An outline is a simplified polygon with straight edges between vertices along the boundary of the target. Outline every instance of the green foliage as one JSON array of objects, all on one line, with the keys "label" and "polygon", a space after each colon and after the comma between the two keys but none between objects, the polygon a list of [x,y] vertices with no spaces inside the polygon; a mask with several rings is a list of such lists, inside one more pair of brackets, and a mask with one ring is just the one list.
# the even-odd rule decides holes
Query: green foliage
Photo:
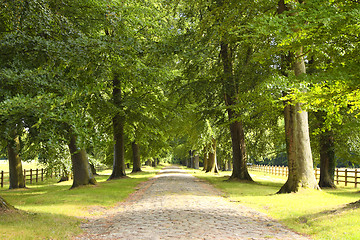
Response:
[{"label": "green foliage", "polygon": [[[246,133],[247,148],[249,159],[260,161],[264,158],[272,158],[285,151],[282,114],[283,100],[303,102],[306,109],[315,112],[322,111],[326,112],[325,124],[320,127],[313,120],[311,128],[315,135],[329,128],[334,129],[337,157],[357,161],[358,154],[359,78],[359,4],[353,1],[330,1],[310,0],[303,4],[298,1],[285,1],[289,10],[284,14],[277,14],[278,0],[253,2],[232,0],[212,1],[177,0],[173,1],[142,0],[120,1],[96,0],[65,0],[11,1],[5,0],[0,3],[0,142],[2,150],[14,135],[21,135],[21,156],[26,159],[37,158],[50,166],[59,165],[67,161],[66,146],[71,131],[79,136],[79,147],[85,147],[93,161],[111,162],[112,132],[112,119],[117,113],[124,117],[128,162],[131,155],[129,145],[133,140],[140,144],[142,159],[169,156],[169,152],[174,148],[176,158],[188,158],[188,151],[196,149],[199,153],[211,140],[212,135],[217,139],[219,158],[226,159],[230,157],[228,109],[224,102],[224,95],[231,93],[236,101],[231,107],[237,114],[236,120],[243,122]],[[309,73],[299,78],[294,77],[292,67],[284,63],[293,61],[295,57],[286,53],[298,51],[302,46]],[[221,44],[228,44],[231,53],[232,77],[227,79],[219,54]],[[120,105],[114,105],[112,80],[115,75],[119,76],[122,93]],[[283,98],[285,92],[293,93]]]}]

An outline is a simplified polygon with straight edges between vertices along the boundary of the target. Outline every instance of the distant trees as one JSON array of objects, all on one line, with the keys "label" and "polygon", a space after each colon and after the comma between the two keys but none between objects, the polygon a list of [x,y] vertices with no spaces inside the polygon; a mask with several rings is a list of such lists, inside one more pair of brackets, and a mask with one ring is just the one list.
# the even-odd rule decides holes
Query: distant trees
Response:
[{"label": "distant trees", "polygon": [[[359,110],[355,95],[358,64],[358,57],[353,55],[359,46],[354,36],[358,17],[354,15],[359,6],[349,1],[283,1],[261,1],[251,5],[245,1],[220,1],[214,2],[185,0],[179,2],[177,11],[179,20],[178,37],[183,53],[178,54],[182,63],[184,88],[192,85],[199,97],[189,97],[188,90],[185,95],[200,106],[209,106],[204,109],[200,107],[198,113],[222,119],[225,113],[229,119],[233,154],[233,177],[243,179],[250,179],[246,170],[246,158],[256,159],[268,156],[275,156],[286,150],[291,174],[288,181],[279,192],[296,192],[300,187],[319,188],[313,175],[313,157],[320,159],[321,175],[320,185],[324,187],[332,187],[332,175],[336,155],[340,156],[346,152],[352,152],[351,156],[356,156],[354,148],[342,147],[336,141],[343,134],[338,134],[337,124],[351,115],[355,116]],[[314,143],[315,151],[311,151],[310,136]],[[285,113],[282,117],[281,110],[285,101]],[[213,106],[224,111],[210,111]],[[322,117],[316,119],[311,118],[321,113]],[[306,64],[309,64],[309,74],[306,74]],[[309,120],[307,111],[314,113]],[[225,99],[225,103],[220,103],[218,99]],[[204,153],[204,160],[208,160],[208,155]],[[286,141],[279,136],[284,133]],[[310,133],[308,121],[312,124]],[[315,145],[315,138],[321,140]],[[319,126],[316,121],[322,122]]]}]

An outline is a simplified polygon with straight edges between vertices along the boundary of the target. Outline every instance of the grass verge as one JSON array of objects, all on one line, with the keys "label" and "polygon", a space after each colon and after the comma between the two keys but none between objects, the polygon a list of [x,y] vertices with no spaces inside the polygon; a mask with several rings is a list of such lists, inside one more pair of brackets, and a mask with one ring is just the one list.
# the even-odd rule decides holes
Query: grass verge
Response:
[{"label": "grass verge", "polygon": [[258,172],[251,172],[250,174],[256,183],[240,182],[226,182],[231,172],[222,172],[218,175],[206,174],[199,170],[188,170],[195,176],[201,178],[209,182],[224,192],[224,197],[228,198],[232,201],[240,203],[265,213],[283,224],[294,231],[310,236],[315,239],[360,239],[360,234],[359,230],[360,222],[360,211],[359,204],[350,206],[346,204],[360,200],[360,194],[358,189],[342,187],[334,190],[324,190],[320,191],[310,190],[303,190],[297,193],[287,194],[275,194],[285,182],[287,178],[274,176]]},{"label": "grass verge", "polygon": [[93,186],[85,186],[70,190],[72,183],[71,181],[56,183],[56,181],[51,179],[41,183],[32,185],[28,189],[8,190],[0,190],[0,195],[10,203],[16,207],[20,211],[0,213],[0,239],[69,239],[73,236],[81,233],[80,224],[85,217],[101,214],[105,210],[124,200],[128,195],[135,191],[138,184],[147,180],[158,172],[160,167],[156,168],[146,167],[143,172],[132,174],[128,173],[129,178],[120,179],[118,180],[106,181],[110,172],[108,171],[100,172],[100,175],[96,177],[98,184]]}]

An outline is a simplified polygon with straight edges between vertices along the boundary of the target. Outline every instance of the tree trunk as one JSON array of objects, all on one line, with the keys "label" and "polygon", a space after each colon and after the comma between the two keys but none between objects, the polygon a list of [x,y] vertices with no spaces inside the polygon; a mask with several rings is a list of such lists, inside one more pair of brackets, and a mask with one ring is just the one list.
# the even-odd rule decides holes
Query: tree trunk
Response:
[{"label": "tree trunk", "polygon": [[217,173],[219,172],[218,165],[217,165],[216,148],[216,140],[214,139],[213,138],[211,148],[209,154],[207,167],[206,172]]},{"label": "tree trunk", "polygon": [[226,162],[226,171],[232,171],[232,164],[230,159],[229,158]]},{"label": "tree trunk", "polygon": [[246,151],[245,136],[242,124],[242,122],[235,120],[238,117],[236,113],[232,108],[236,103],[237,96],[236,98],[237,85],[234,79],[233,72],[231,53],[229,47],[227,43],[221,43],[220,56],[223,64],[224,78],[225,100],[226,105],[230,123],[230,130],[232,143],[233,165],[233,171],[230,179],[245,180],[253,181],[247,169],[246,160]]},{"label": "tree trunk", "polygon": [[10,210],[14,209],[15,208],[11,205],[7,203],[7,201],[0,196],[0,214],[1,212],[1,211]]},{"label": "tree trunk", "polygon": [[[125,169],[125,161],[124,154],[125,156],[124,143],[124,119],[119,112],[113,117],[113,134],[115,143],[114,146],[114,150],[113,169],[112,173],[108,180],[114,179],[121,178],[126,176]],[[113,79],[113,97],[114,105],[120,110],[122,102],[122,97],[121,86],[120,81],[118,75],[115,75]]]},{"label": "tree trunk", "polygon": [[310,138],[308,120],[308,113],[301,108],[301,104],[297,103],[295,106],[296,114],[297,142],[296,155],[298,161],[300,180],[300,186],[306,188],[319,189],[314,173],[314,169],[311,149],[310,142]]},{"label": "tree trunk", "polygon": [[331,130],[326,129],[325,124],[325,120],[326,112],[322,111],[319,111],[314,114],[317,120],[318,124],[317,124],[319,128],[325,128],[325,130],[320,132],[318,140],[319,144],[320,160],[320,172],[319,187],[324,188],[336,188],[334,181],[334,175],[336,164],[334,146],[334,141],[333,134]]},{"label": "tree trunk", "polygon": [[96,184],[96,181],[92,173],[90,165],[87,156],[86,151],[77,147],[77,142],[76,144],[77,139],[75,135],[72,135],[70,141],[68,145],[71,155],[72,164],[73,172],[73,184],[71,188],[74,188],[82,185],[95,184]]},{"label": "tree trunk", "polygon": [[289,170],[287,182],[281,188],[278,193],[286,193],[299,190],[297,185],[298,179],[298,165],[296,157],[296,142],[295,144],[296,125],[294,124],[295,120],[295,106],[291,105],[287,103],[284,109],[285,131],[285,136],[287,152],[288,164],[288,170]]},{"label": "tree trunk", "polygon": [[[284,111],[286,138],[287,149],[289,165],[289,173],[287,181],[277,193],[284,193],[297,192],[300,188],[305,187],[303,188],[319,189],[313,170],[314,170],[311,150],[308,123],[308,113],[301,108],[301,103],[297,103],[294,105],[290,103],[286,104]],[[297,52],[295,52],[294,69],[295,76],[298,77],[303,74],[306,74],[306,67],[301,46]],[[288,10],[287,6],[285,5],[284,0],[280,0],[278,4],[278,14]],[[296,28],[294,31],[298,31]]]},{"label": "tree trunk", "polygon": [[209,159],[208,161],[208,154],[207,149],[205,146],[203,151],[204,151],[203,167],[203,171],[206,171],[207,169],[208,163]]},{"label": "tree trunk", "polygon": [[89,163],[90,165],[91,171],[94,176],[97,175],[98,175],[94,164],[93,163]]},{"label": "tree trunk", "polygon": [[190,150],[190,164],[191,166],[189,167],[194,168],[194,156],[195,150]]},{"label": "tree trunk", "polygon": [[319,187],[324,188],[336,188],[334,181],[334,174],[336,162],[335,158],[334,145],[334,141],[332,133],[333,132],[329,130],[325,130],[325,132],[321,132],[320,135],[320,174]]},{"label": "tree trunk", "polygon": [[19,157],[20,145],[19,136],[15,136],[13,140],[8,142],[7,148],[9,164],[9,189],[24,188],[25,188],[25,181],[22,168],[22,164],[20,156]]},{"label": "tree trunk", "polygon": [[297,192],[301,187],[306,188],[319,189],[313,170],[313,162],[311,153],[310,140],[308,126],[308,117],[307,112],[301,109],[301,104],[297,103],[295,106],[291,105],[287,105],[284,112],[285,122],[286,139],[289,173],[287,182],[281,188],[278,193],[284,193]]},{"label": "tree trunk", "polygon": [[[246,180],[253,181],[247,169],[246,152],[246,148],[244,131],[243,130],[242,123],[236,121],[230,124],[231,140],[232,138],[233,159],[233,170],[230,179]],[[231,114],[232,110],[229,110],[229,116],[233,115]]]},{"label": "tree trunk", "polygon": [[194,157],[194,169],[199,169],[199,156],[197,153]]},{"label": "tree trunk", "polygon": [[189,168],[191,168],[192,162],[191,164],[192,159],[191,155],[192,153],[191,149],[189,152],[189,156],[186,161],[187,165],[185,165]]},{"label": "tree trunk", "polygon": [[138,172],[142,172],[141,167],[140,155],[139,146],[134,140],[132,143],[132,150],[133,154],[132,156],[133,162],[133,166],[132,173]]}]

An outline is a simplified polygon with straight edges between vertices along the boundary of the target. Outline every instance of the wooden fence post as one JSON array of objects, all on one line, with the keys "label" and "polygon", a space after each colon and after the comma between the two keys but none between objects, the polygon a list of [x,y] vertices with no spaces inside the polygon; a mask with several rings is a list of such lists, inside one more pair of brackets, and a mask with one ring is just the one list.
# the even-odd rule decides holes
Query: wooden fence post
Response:
[{"label": "wooden fence post", "polygon": [[24,177],[24,181],[26,184],[26,179],[27,181],[26,176],[26,169],[23,170],[24,174],[23,173]]},{"label": "wooden fence post", "polygon": [[44,178],[43,179],[44,173],[44,169],[42,167],[41,172],[41,181],[45,181],[43,180]]},{"label": "wooden fence post", "polygon": [[33,179],[32,169],[30,169],[30,184],[32,184],[32,177]]},{"label": "wooden fence post", "polygon": [[38,181],[38,172],[39,174],[38,170],[39,170],[37,167],[36,172],[36,184]]},{"label": "wooden fence post", "polygon": [[337,167],[336,169],[336,176],[337,186],[339,183],[339,172]]},{"label": "wooden fence post", "polygon": [[1,177],[0,182],[1,188],[3,188],[4,182],[4,173],[2,170],[1,172],[0,179]]},{"label": "wooden fence post", "polygon": [[354,180],[355,184],[355,188],[357,188],[357,175],[358,171],[356,170],[358,170],[356,167],[355,172],[355,182]]},{"label": "wooden fence post", "polygon": [[345,170],[345,186],[347,186],[347,177],[348,179],[347,175],[348,177],[347,167]]}]

